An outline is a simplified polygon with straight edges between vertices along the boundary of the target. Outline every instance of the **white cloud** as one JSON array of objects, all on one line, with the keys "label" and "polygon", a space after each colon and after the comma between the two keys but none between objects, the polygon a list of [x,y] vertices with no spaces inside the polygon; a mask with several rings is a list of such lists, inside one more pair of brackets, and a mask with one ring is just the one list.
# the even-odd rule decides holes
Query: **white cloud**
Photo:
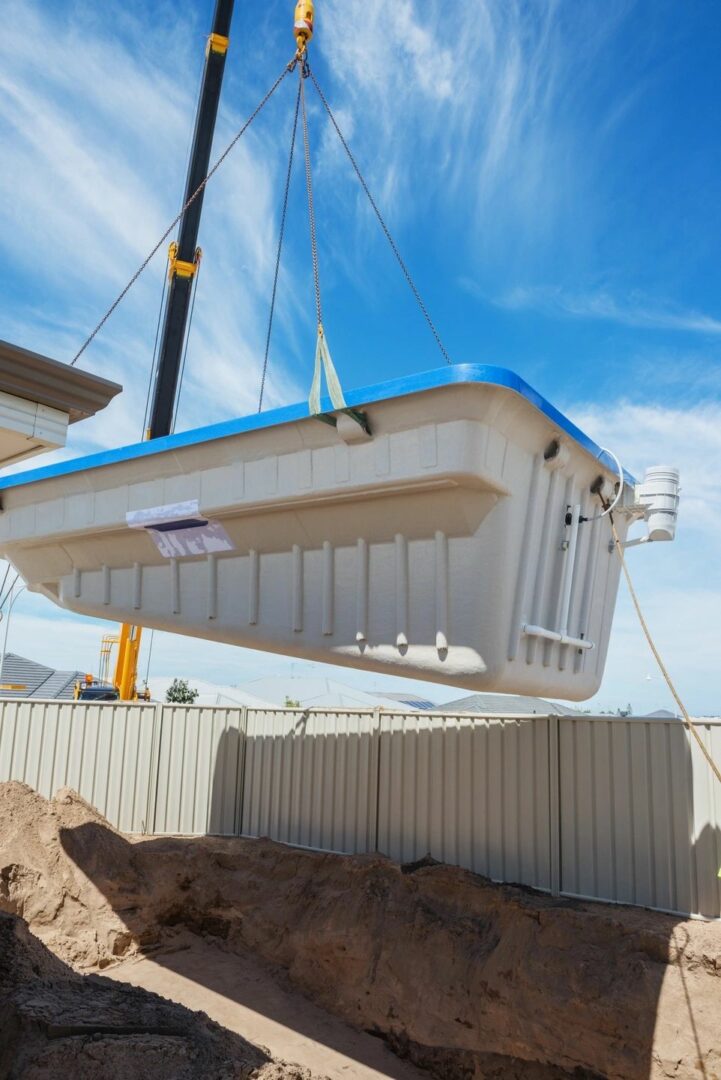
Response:
[{"label": "white cloud", "polygon": [[[675,551],[654,552],[653,565],[644,567],[639,560],[653,554],[642,549],[629,555],[630,567],[648,625],[665,664],[686,707],[692,715],[721,715],[721,670],[718,663],[719,635],[715,628],[721,608],[721,587],[705,588],[688,584],[681,587],[669,587],[663,580],[664,570],[679,556]],[[622,581],[603,683],[600,692],[583,707],[601,710],[623,707],[630,702],[635,712],[641,714],[663,707],[678,713],[678,707],[648,646],[627,592],[626,585]]]},{"label": "white cloud", "polygon": [[[497,305],[514,310],[532,309],[548,315],[558,315],[609,321],[633,327],[715,335],[721,334],[721,320],[707,314],[670,303],[665,304],[637,292],[631,292],[621,299],[604,290],[593,292],[571,292],[558,287],[540,286],[524,287],[519,285],[494,300]],[[462,284],[469,291],[478,293],[473,282],[463,278]]]},{"label": "white cloud", "polygon": [[[0,297],[0,336],[68,361],[177,212],[182,193],[205,41],[190,11],[173,20],[170,45],[165,32],[118,7],[113,18],[98,19],[80,7],[61,10],[8,0],[0,49],[0,136],[3,142],[3,168],[0,172],[0,227],[4,236],[6,265],[11,268],[18,295]],[[180,414],[180,426],[192,426],[254,411],[257,404],[277,224],[282,156],[275,134],[257,122],[211,181],[206,192],[200,239],[205,253]],[[80,365],[123,383],[125,391],[102,416],[71,432],[72,453],[139,440],[165,261],[165,246],[83,356]],[[302,381],[287,374],[294,357],[280,342],[303,340],[310,381],[313,323],[310,307],[299,307],[291,289],[281,290],[276,334],[265,407],[302,397]],[[223,96],[214,153],[227,144],[246,118]],[[292,253],[287,253],[284,274],[292,273]],[[152,41],[155,33],[163,35],[163,48]]]},{"label": "white cloud", "polygon": [[682,491],[679,527],[682,532],[691,529],[714,539],[721,534],[721,403],[713,401],[703,402],[691,408],[622,402],[603,405],[579,405],[569,410],[578,426],[602,445],[609,447],[633,474],[642,479],[645,468],[659,464],[668,464],[681,469]]},{"label": "white cloud", "polygon": [[[598,52],[607,43],[632,4],[619,0],[603,5],[546,3],[530,5],[515,1],[475,0],[472,5],[429,0],[421,5],[410,0],[326,0],[317,46],[332,60],[334,79],[333,103],[362,119],[352,139],[361,164],[366,166],[374,190],[387,196],[382,205],[400,221],[412,205],[414,215],[431,212],[436,201],[463,197],[465,225],[486,244],[489,229],[498,237],[513,221],[513,243],[538,233],[550,231],[558,211],[568,207],[570,192],[584,183],[590,159],[611,130],[596,117],[597,147],[580,149],[575,139],[582,89],[589,84]],[[618,88],[610,87],[605,99],[609,115],[621,115]],[[387,177],[396,175],[392,187],[384,191]]]},{"label": "white cloud", "polygon": [[186,117],[169,74],[151,76],[130,51],[109,37],[80,36],[80,17],[68,26],[53,25],[52,15],[43,17],[33,4],[11,3],[0,47],[0,122],[4,142],[3,217],[13,217],[13,227],[4,232],[13,257],[31,267],[34,278],[61,288],[81,284],[93,294],[109,282],[118,288],[128,276],[124,262],[139,261],[166,222],[174,193],[163,192],[162,176],[173,176],[170,165],[192,112]]},{"label": "white cloud", "polygon": [[[568,410],[580,427],[603,445],[610,447],[632,473],[641,478],[647,466],[664,463],[680,467],[682,489],[675,542],[631,549],[626,558],[653,636],[686,704],[692,713],[721,713],[721,667],[718,661],[720,639],[718,617],[721,607],[721,567],[718,560],[718,538],[721,534],[721,403],[707,401],[688,408],[618,402],[605,405],[580,405]],[[661,707],[676,708],[644,638],[625,584],[622,580],[603,687],[590,706],[612,709],[630,702],[639,713]]]},{"label": "white cloud", "polygon": [[[303,675],[324,676],[370,692],[410,691],[437,701],[446,701],[463,695],[463,691],[443,686],[312,662],[166,633],[144,630],[138,673],[142,685],[149,670],[151,687],[176,677],[200,680],[230,686],[265,676],[289,677]],[[40,597],[24,592],[15,603],[8,630],[8,651],[62,670],[79,670],[97,674],[102,635],[117,631],[113,625],[99,620],[89,619],[55,608]]]}]

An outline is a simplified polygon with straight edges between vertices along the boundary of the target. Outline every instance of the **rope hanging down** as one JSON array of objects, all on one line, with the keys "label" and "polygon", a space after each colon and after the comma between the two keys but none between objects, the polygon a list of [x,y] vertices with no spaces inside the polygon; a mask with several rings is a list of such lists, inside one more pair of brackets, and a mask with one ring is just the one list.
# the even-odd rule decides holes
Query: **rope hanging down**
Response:
[{"label": "rope hanging down", "polygon": [[289,73],[294,70],[298,62],[295,57],[285,68],[258,105],[239,130],[194,192],[186,202],[123,289],[76,353],[70,363],[73,367],[114,312],[165,242],[186,211],[195,201],[238,142],[262,110]]},{"label": "rope hanging down", "polygon": [[304,144],[305,167],[313,271],[317,322],[317,338],[313,378],[309,399],[309,409],[312,415],[321,414],[321,394],[322,370],[324,370],[333,409],[342,410],[347,407],[335,367],[330,354],[323,326],[317,243],[316,225],[313,194],[310,145],[305,94],[305,81],[310,71],[305,59],[300,68],[300,91]]},{"label": "rope hanging down", "polygon": [[623,551],[623,547],[611,513],[610,518],[614,544],[631,597],[637,615],[646,639],[664,679],[681,712],[685,725],[690,731],[718,781],[721,783],[721,770],[703,740],[696,725],[691,718],[658,651],[644,616],[628,569]]}]

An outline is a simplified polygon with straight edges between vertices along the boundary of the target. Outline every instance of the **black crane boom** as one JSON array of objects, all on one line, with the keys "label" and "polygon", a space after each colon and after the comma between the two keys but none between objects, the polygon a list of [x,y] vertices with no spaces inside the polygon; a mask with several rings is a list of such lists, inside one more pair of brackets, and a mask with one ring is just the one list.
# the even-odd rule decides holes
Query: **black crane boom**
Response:
[{"label": "black crane boom", "polygon": [[[159,351],[153,398],[151,408],[149,438],[166,436],[171,430],[178,386],[179,373],[186,332],[193,281],[197,269],[196,250],[204,194],[202,190],[182,216],[175,255],[170,262],[170,279]],[[224,72],[234,0],[216,0],[212,29],[208,44],[185,189],[184,204],[188,201],[207,175]]]}]

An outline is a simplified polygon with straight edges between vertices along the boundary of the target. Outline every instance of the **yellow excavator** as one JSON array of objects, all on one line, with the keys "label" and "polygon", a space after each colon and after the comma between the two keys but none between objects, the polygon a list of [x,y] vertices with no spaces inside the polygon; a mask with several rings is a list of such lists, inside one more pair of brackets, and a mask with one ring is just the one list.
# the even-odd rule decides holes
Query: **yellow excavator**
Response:
[{"label": "yellow excavator", "polygon": [[[142,689],[137,688],[137,674],[142,628],[123,623],[119,635],[104,635],[101,642],[99,672],[97,677],[87,674],[75,684],[74,699],[84,701],[122,701],[150,700],[150,692],[147,685]],[[110,675],[113,651],[118,646],[113,677]]]}]

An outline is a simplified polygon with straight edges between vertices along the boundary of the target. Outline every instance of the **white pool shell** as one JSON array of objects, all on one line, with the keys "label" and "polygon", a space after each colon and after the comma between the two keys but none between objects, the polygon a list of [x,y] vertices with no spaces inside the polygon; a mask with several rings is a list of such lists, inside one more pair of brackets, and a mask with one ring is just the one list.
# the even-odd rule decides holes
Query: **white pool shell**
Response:
[{"label": "white pool shell", "polygon": [[[296,656],[477,689],[584,699],[596,692],[602,676],[619,579],[619,562],[609,548],[610,528],[590,487],[602,476],[608,492],[617,481],[616,466],[598,446],[512,372],[492,366],[458,365],[348,393],[348,404],[368,417],[370,436],[348,415],[339,415],[337,427],[320,421],[300,405],[99,454],[1,479],[0,549],[32,588],[75,612]],[[228,544],[209,541],[202,554],[186,554],[190,532],[179,530],[178,556],[162,554],[148,529],[128,526],[144,513],[171,517],[179,503],[194,508]],[[582,517],[577,530],[566,525],[566,513]],[[633,478],[627,476],[626,502],[633,500]],[[621,514],[615,521],[623,537],[628,520]]]}]

